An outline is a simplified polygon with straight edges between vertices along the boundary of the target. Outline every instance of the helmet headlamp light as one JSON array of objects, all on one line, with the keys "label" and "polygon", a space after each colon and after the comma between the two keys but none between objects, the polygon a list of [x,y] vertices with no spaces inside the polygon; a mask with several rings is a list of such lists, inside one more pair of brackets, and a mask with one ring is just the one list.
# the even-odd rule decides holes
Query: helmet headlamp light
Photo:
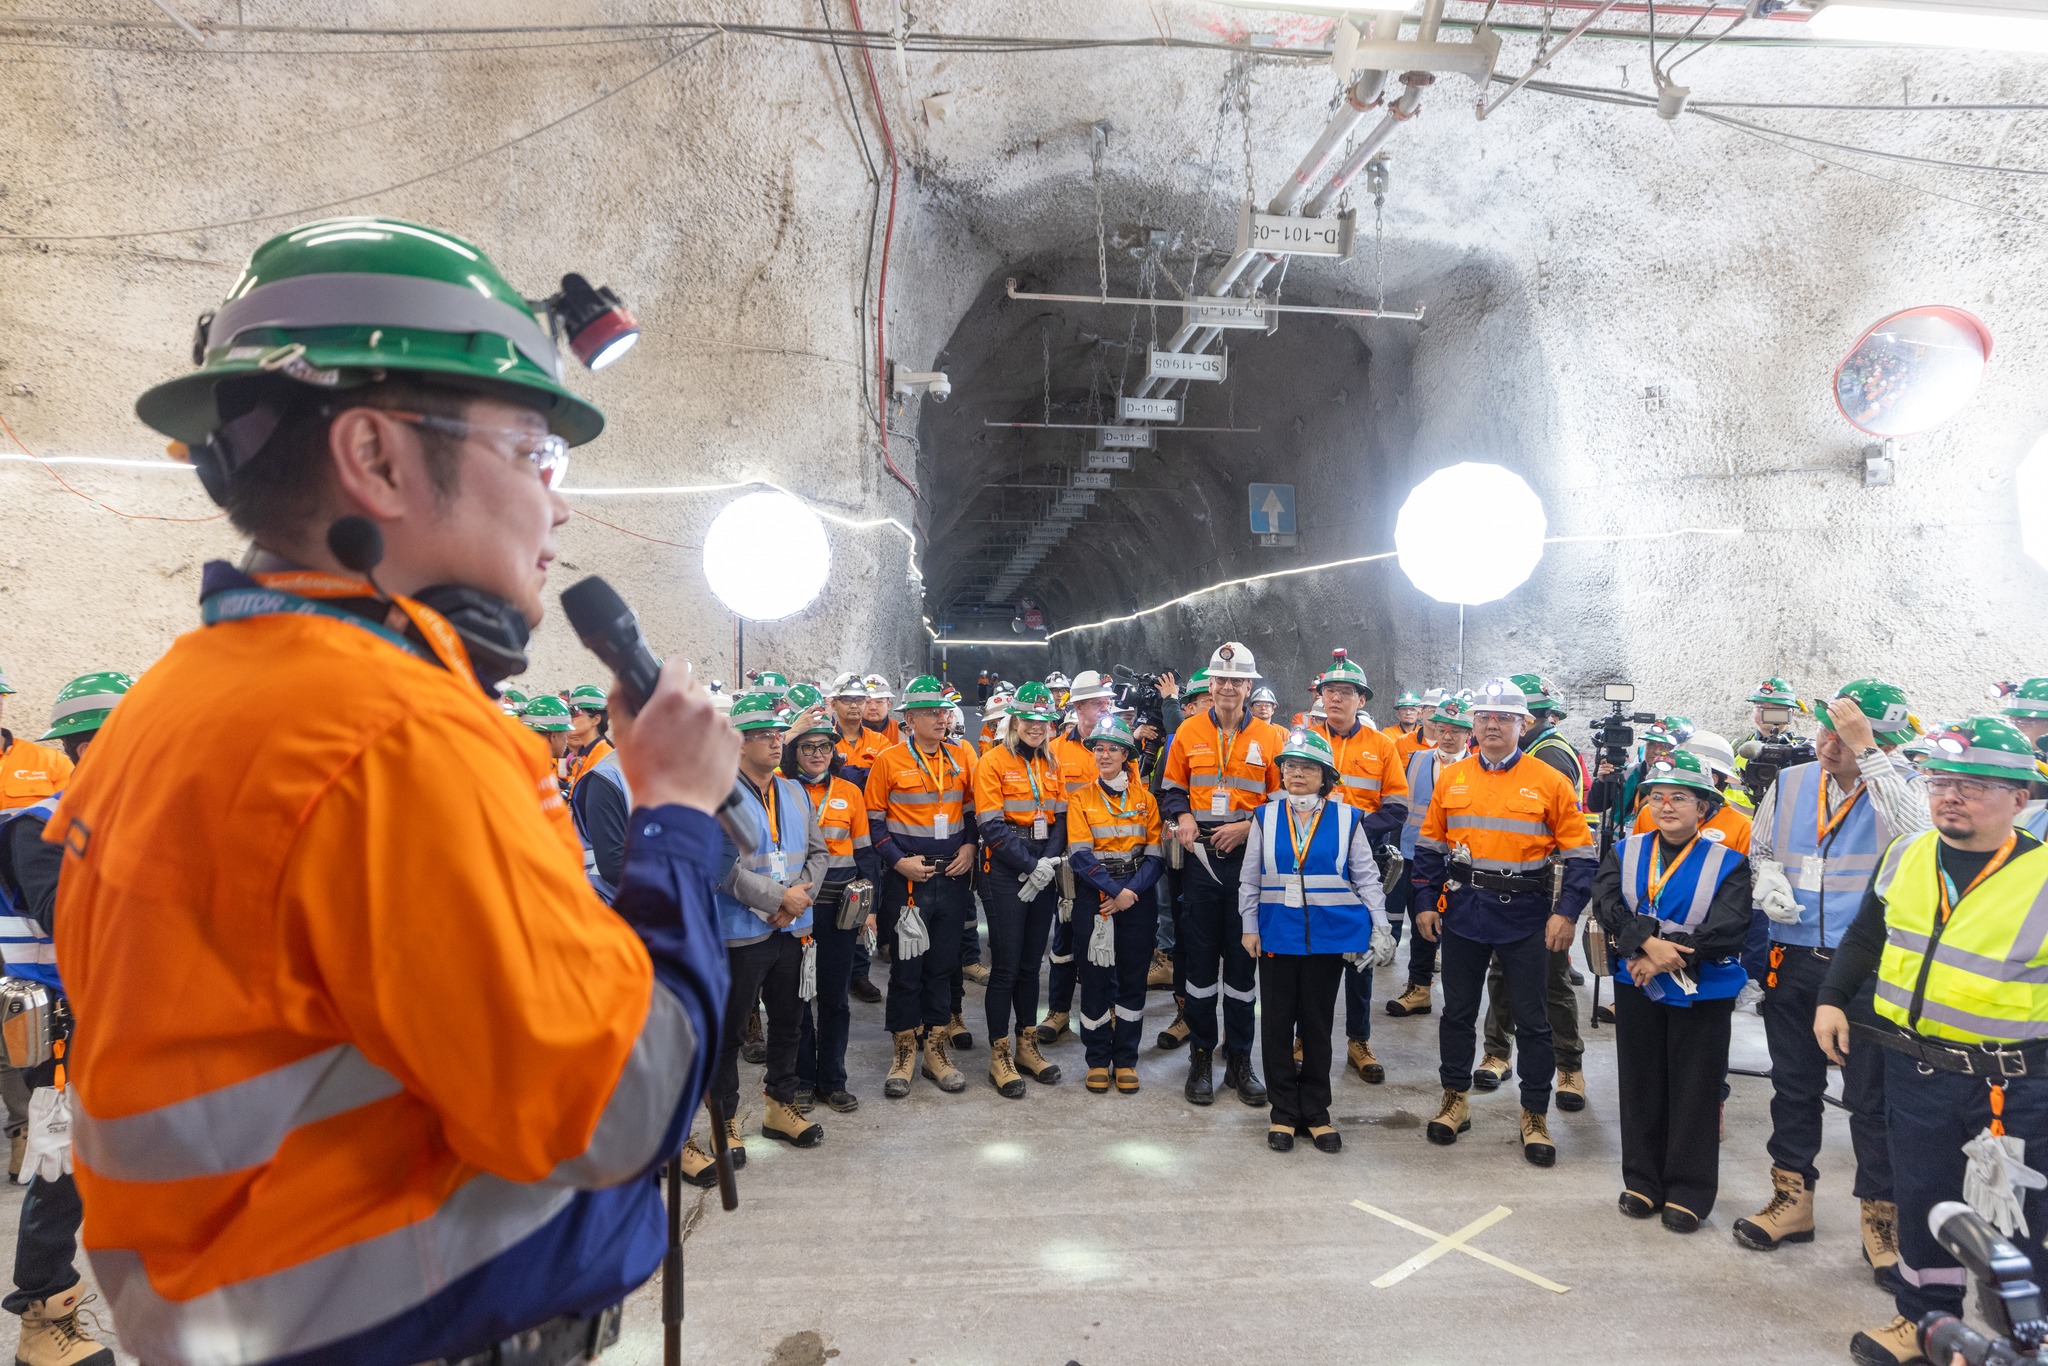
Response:
[{"label": "helmet headlamp light", "polygon": [[592,286],[584,276],[572,272],[563,276],[561,291],[545,301],[551,318],[564,334],[573,353],[591,372],[603,369],[623,356],[639,339],[640,327],[617,294],[607,286]]}]

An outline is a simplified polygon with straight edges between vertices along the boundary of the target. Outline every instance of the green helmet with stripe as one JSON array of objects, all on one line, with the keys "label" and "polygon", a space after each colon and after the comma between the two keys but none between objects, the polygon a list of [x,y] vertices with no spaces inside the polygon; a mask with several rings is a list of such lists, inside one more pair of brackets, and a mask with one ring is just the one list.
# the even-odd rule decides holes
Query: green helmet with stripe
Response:
[{"label": "green helmet with stripe", "polygon": [[805,683],[798,683],[789,686],[782,700],[789,708],[800,711],[819,705],[824,701],[824,696],[820,689],[813,685]]},{"label": "green helmet with stripe", "polygon": [[1748,697],[1748,701],[1757,704],[1782,704],[1797,709],[1803,709],[1792,686],[1782,678],[1774,676],[1761,681]]},{"label": "green helmet with stripe", "polygon": [[[1849,681],[1839,689],[1836,696],[1851,698],[1870,721],[1875,738],[1884,744],[1899,744],[1913,739],[1915,731],[1906,696],[1902,688],[1880,679],[1866,678]],[[1810,708],[1821,725],[1832,732],[1834,728],[1824,701]]]},{"label": "green helmet with stripe", "polygon": [[1533,672],[1514,674],[1510,680],[1520,687],[1524,693],[1525,703],[1531,713],[1539,716],[1547,714],[1554,720],[1565,718],[1567,714],[1559,698],[1559,690],[1548,680]]},{"label": "green helmet with stripe", "polygon": [[1676,744],[1681,744],[1697,730],[1695,723],[1688,717],[1672,715],[1662,717],[1658,724],[1671,736]]},{"label": "green helmet with stripe", "polygon": [[1028,681],[1018,686],[1007,705],[1007,713],[1015,721],[1025,721],[1057,723],[1060,718],[1060,710],[1047,685],[1034,681]]},{"label": "green helmet with stripe", "polygon": [[346,391],[398,374],[513,392],[545,414],[551,431],[571,446],[592,440],[605,426],[601,411],[563,386],[563,361],[548,323],[475,245],[444,231],[394,218],[361,216],[321,220],[278,235],[257,248],[220,307],[201,317],[193,348],[196,370],[147,390],[136,403],[137,416],[154,429],[193,446],[208,441],[223,423],[215,392],[220,381],[270,373],[327,391]]},{"label": "green helmet with stripe", "polygon": [[1304,727],[1290,731],[1277,758],[1282,761],[1290,758],[1315,762],[1334,775],[1336,771],[1336,759],[1328,740],[1319,732]]},{"label": "green helmet with stripe", "polygon": [[1188,683],[1182,694],[1183,701],[1207,695],[1210,687],[1209,673],[1206,667],[1197,669],[1190,675]]},{"label": "green helmet with stripe", "polygon": [[1719,790],[1706,766],[1699,755],[1680,749],[1647,765],[1638,786],[1644,789],[1658,785],[1684,787],[1719,800]]},{"label": "green helmet with stripe", "polygon": [[751,693],[765,695],[779,701],[788,693],[790,686],[785,676],[773,671],[754,671],[750,677],[749,684],[745,691]]},{"label": "green helmet with stripe", "polygon": [[529,728],[542,733],[566,732],[570,727],[570,712],[568,704],[561,698],[552,694],[544,694],[533,698],[526,704],[521,714],[521,719]]},{"label": "green helmet with stripe", "polygon": [[[1139,751],[1139,744],[1129,726],[1120,716],[1112,712],[1103,716],[1084,739],[1084,743],[1091,746],[1100,742],[1111,742],[1123,747],[1128,753],[1135,754]],[[1027,684],[1023,687],[1030,687],[1035,685]]]},{"label": "green helmet with stripe", "polygon": [[732,725],[743,733],[770,729],[779,731],[788,730],[788,722],[779,714],[777,699],[760,692],[751,692],[738,697],[733,704],[729,719]]},{"label": "green helmet with stripe", "polygon": [[507,687],[499,696],[500,707],[509,714],[516,716],[522,714],[529,700],[528,695],[517,689]]},{"label": "green helmet with stripe", "polygon": [[1397,710],[1413,707],[1421,707],[1427,705],[1426,699],[1413,688],[1402,691],[1395,700],[1394,706]]},{"label": "green helmet with stripe", "polygon": [[51,727],[38,738],[45,741],[94,732],[102,726],[118,701],[133,685],[133,679],[127,674],[115,671],[101,671],[78,676],[61,689],[53,706]]},{"label": "green helmet with stripe", "polygon": [[813,736],[831,737],[836,743],[840,737],[840,732],[835,722],[829,714],[822,714],[815,717],[801,728],[794,729],[790,738],[796,740]]},{"label": "green helmet with stripe", "polygon": [[[2036,677],[2025,680],[2009,693],[2000,714],[2007,718],[2030,719],[2048,719],[2048,677]],[[0,686],[4,686],[4,678],[0,678]]]},{"label": "green helmet with stripe", "polygon": [[1349,658],[1347,650],[1337,649],[1332,651],[1332,661],[1328,669],[1317,678],[1316,686],[1318,693],[1324,687],[1337,684],[1349,685],[1357,689],[1365,700],[1371,700],[1373,695],[1363,668]]},{"label": "green helmet with stripe", "polygon": [[0,695],[9,695],[16,692],[8,682],[5,674],[4,669],[0,669]]},{"label": "green helmet with stripe", "polygon": [[[932,675],[919,675],[906,685],[898,709],[907,712],[913,710],[945,708],[952,705],[944,695],[943,685]],[[1015,711],[1015,705],[1013,701],[1013,716]]]},{"label": "green helmet with stripe", "polygon": [[1473,728],[1469,699],[1452,694],[1444,698],[1437,706],[1433,714],[1427,719],[1442,724],[1447,724],[1468,731]]},{"label": "green helmet with stripe", "polygon": [[2021,784],[2042,780],[2042,771],[2032,742],[2003,717],[1979,716],[1951,724],[1929,737],[1930,749],[1922,767],[1925,771],[1993,778]]},{"label": "green helmet with stripe", "polygon": [[571,690],[568,702],[573,710],[592,713],[606,710],[608,706],[608,695],[605,689],[594,685],[580,685]]}]

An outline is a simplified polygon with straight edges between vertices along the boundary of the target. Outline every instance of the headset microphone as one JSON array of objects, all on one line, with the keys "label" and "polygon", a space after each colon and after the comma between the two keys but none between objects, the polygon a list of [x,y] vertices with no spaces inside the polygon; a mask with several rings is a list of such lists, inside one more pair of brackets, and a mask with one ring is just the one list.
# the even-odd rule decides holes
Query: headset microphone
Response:
[{"label": "headset microphone", "polygon": [[[616,674],[629,710],[638,712],[658,682],[660,664],[647,645],[634,612],[602,577],[592,575],[565,589],[560,597],[564,611],[583,644]],[[736,786],[715,814],[729,839],[743,856],[751,856],[757,849],[756,837],[741,818],[744,800]]]}]

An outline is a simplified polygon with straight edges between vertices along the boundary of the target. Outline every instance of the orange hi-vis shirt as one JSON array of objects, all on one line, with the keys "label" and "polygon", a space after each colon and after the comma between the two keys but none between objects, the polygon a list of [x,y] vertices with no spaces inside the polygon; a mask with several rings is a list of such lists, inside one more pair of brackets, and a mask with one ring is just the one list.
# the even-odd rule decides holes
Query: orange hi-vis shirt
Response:
[{"label": "orange hi-vis shirt", "polygon": [[827,781],[814,783],[797,779],[812,803],[828,853],[827,882],[834,883],[850,880],[856,872],[856,851],[871,848],[870,826],[864,791],[844,778],[833,774]]},{"label": "orange hi-vis shirt", "polygon": [[870,730],[864,726],[851,740],[842,733],[837,741],[836,748],[845,765],[865,772],[871,768],[876,757],[897,742],[883,732]]},{"label": "orange hi-vis shirt", "polygon": [[1418,725],[1404,732],[1398,723],[1382,728],[1381,733],[1388,737],[1395,745],[1401,765],[1404,769],[1409,757],[1415,753],[1434,746],[1423,736],[1422,726]]},{"label": "orange hi-vis shirt", "polygon": [[688,1029],[682,1014],[660,1014],[649,950],[590,887],[544,741],[508,720],[472,681],[344,620],[280,610],[183,634],[122,700],[49,824],[48,838],[66,846],[55,926],[67,986],[82,1026],[75,1041],[76,1179],[86,1210],[82,1236],[129,1348],[155,1363],[261,1361],[371,1328],[423,1301],[547,1223],[581,1190],[619,1184],[636,1172],[607,1170],[608,1105],[644,1067],[642,1031]]},{"label": "orange hi-vis shirt", "polygon": [[614,746],[608,740],[598,739],[591,746],[588,752],[575,759],[568,778],[568,786],[572,792],[575,787],[588,772],[614,751]]},{"label": "orange hi-vis shirt", "polygon": [[1285,744],[1286,733],[1272,723],[1257,720],[1246,714],[1226,753],[1212,707],[1185,717],[1174,735],[1161,786],[1163,791],[1185,795],[1164,799],[1162,805],[1177,812],[1183,802],[1201,827],[1248,819],[1280,785],[1278,755]]},{"label": "orange hi-vis shirt", "polygon": [[964,747],[942,745],[931,755],[917,749],[913,741],[883,749],[867,773],[865,796],[874,846],[891,866],[901,857],[927,856],[942,862],[956,854],[963,843],[974,843],[971,811],[975,763]]},{"label": "orange hi-vis shirt", "polygon": [[[1750,816],[1724,801],[1712,818],[1702,823],[1698,832],[1701,838],[1723,844],[1746,857],[1749,853],[1753,824]],[[1649,806],[1645,803],[1639,809],[1633,829],[1634,834],[1656,829]]]},{"label": "orange hi-vis shirt", "polygon": [[1566,858],[1592,858],[1596,850],[1572,783],[1550,765],[1522,756],[1506,770],[1487,769],[1477,751],[1440,770],[1416,845],[1446,851],[1461,845],[1470,849],[1476,870],[1510,874],[1533,874],[1546,868],[1554,852]]},{"label": "orange hi-vis shirt", "polygon": [[1353,735],[1345,737],[1335,735],[1327,721],[1316,722],[1313,729],[1329,741],[1337,763],[1339,794],[1346,803],[1363,812],[1375,812],[1384,800],[1391,797],[1407,800],[1409,790],[1405,772],[1406,760],[1397,754],[1396,743],[1382,732],[1360,724]]},{"label": "orange hi-vis shirt", "polygon": [[18,809],[33,805],[61,791],[74,770],[74,763],[60,748],[17,737],[0,744],[0,811]]},{"label": "orange hi-vis shirt", "polygon": [[1161,855],[1164,836],[1162,818],[1153,795],[1141,785],[1131,785],[1121,794],[1110,794],[1098,781],[1074,794],[1067,803],[1068,849],[1088,849],[1096,855],[1130,859]]}]

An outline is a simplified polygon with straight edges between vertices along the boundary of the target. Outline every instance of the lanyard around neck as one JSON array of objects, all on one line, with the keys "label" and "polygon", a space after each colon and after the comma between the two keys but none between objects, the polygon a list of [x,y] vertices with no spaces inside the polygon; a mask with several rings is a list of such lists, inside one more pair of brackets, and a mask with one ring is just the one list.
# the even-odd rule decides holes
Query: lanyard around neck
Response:
[{"label": "lanyard around neck", "polygon": [[[946,789],[933,774],[916,742],[912,740],[909,746],[912,756],[925,780],[934,793],[943,793]],[[949,775],[958,775],[958,766],[943,741],[939,745],[938,756]]]},{"label": "lanyard around neck", "polygon": [[420,632],[429,647],[426,651],[402,634],[380,623],[330,605],[322,599],[376,599],[382,596],[368,581],[318,571],[296,570],[252,575],[259,588],[232,588],[207,596],[202,605],[202,619],[207,625],[271,615],[297,614],[316,615],[342,621],[372,634],[418,658],[431,658],[474,687],[479,687],[461,639],[442,615],[409,598],[394,595],[390,600]]},{"label": "lanyard around neck", "polygon": [[1941,922],[1945,925],[1957,905],[1995,872],[2010,858],[2016,847],[2017,829],[2011,832],[1993,857],[1958,895],[1955,890],[1953,881],[1941,865],[1938,849],[1936,858],[1938,907]]},{"label": "lanyard around neck", "polygon": [[1304,854],[1312,844],[1323,816],[1330,806],[1325,800],[1317,809],[1305,839],[1299,835],[1297,822],[1291,803],[1287,805],[1288,829],[1296,864],[1295,872],[1299,876],[1304,870]]},{"label": "lanyard around neck", "polygon": [[1830,813],[1828,789],[1831,778],[1823,771],[1820,776],[1820,788],[1816,811],[1816,846],[1825,846],[1847,818],[1866,791],[1865,783],[1859,780],[1848,799],[1839,810]]},{"label": "lanyard around neck", "polygon": [[[767,815],[767,822],[771,845],[779,846],[779,833],[777,813],[778,792],[774,774],[772,772],[764,783],[755,789],[756,794],[761,800]],[[753,780],[742,775],[751,787],[754,787]]]},{"label": "lanyard around neck", "polygon": [[1660,835],[1653,836],[1653,845],[1648,877],[1648,889],[1647,900],[1652,911],[1656,908],[1662,889],[1683,863],[1701,838],[1697,832],[1666,866],[1663,862],[1663,851],[1664,843]]}]

